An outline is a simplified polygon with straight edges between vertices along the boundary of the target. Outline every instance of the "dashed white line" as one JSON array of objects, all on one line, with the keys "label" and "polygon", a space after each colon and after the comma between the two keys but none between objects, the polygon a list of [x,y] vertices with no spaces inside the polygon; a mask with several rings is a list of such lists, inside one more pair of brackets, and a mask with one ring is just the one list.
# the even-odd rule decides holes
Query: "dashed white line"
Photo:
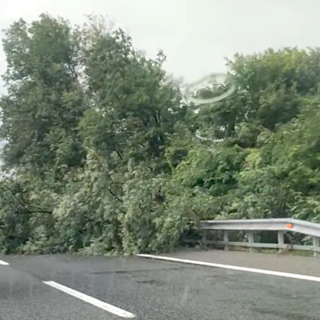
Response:
[{"label": "dashed white line", "polygon": [[43,281],[43,283],[70,295],[79,299],[83,301],[91,304],[115,315],[124,318],[135,318],[135,315],[131,313],[119,308],[104,302],[92,297],[67,287],[53,281]]},{"label": "dashed white line", "polygon": [[0,260],[0,265],[7,266],[10,264],[2,260]]},{"label": "dashed white line", "polygon": [[140,257],[145,258],[162,260],[174,262],[190,264],[204,266],[220,268],[235,270],[263,274],[291,278],[316,282],[320,282],[320,277],[311,276],[296,274],[267,270],[259,269],[244,267],[229,265],[219,264],[200,261],[183,259],[174,258],[170,257],[153,255],[143,254],[139,254],[136,256]]}]

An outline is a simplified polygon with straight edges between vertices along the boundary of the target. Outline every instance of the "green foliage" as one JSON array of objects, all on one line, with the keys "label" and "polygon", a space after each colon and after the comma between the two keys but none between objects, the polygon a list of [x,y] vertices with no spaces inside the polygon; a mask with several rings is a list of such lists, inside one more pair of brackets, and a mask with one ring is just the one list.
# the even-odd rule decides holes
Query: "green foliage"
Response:
[{"label": "green foliage", "polygon": [[[8,141],[2,152],[4,176],[0,182],[0,249],[6,253],[19,252],[30,253],[71,252],[95,255],[169,251],[179,245],[182,236],[190,230],[190,223],[206,219],[292,217],[320,222],[320,137],[318,127],[320,119],[320,102],[318,93],[320,78],[319,49],[301,50],[292,47],[277,51],[270,49],[260,54],[246,56],[238,54],[228,62],[229,72],[236,78],[237,90],[230,98],[203,107],[197,112],[183,104],[177,82],[166,75],[162,65],[166,58],[161,51],[155,59],[148,58],[134,48],[132,41],[122,30],[110,28],[105,20],[90,17],[85,25],[78,27],[71,26],[67,21],[42,14],[38,20],[29,24],[22,20],[15,22],[5,33],[3,44],[7,62],[7,70],[3,77],[8,91],[0,98],[1,116],[0,138]],[[215,87],[201,92],[202,96],[211,97],[224,88]],[[198,139],[196,132],[207,139]]]},{"label": "green foliage", "polygon": [[175,171],[174,175],[179,182],[190,188],[199,187],[205,190],[203,192],[209,192],[212,196],[217,196],[225,194],[230,190],[236,187],[237,183],[237,175],[241,168],[245,157],[242,149],[237,146],[226,148],[218,145],[214,148],[199,147],[190,151],[188,156],[178,167]]},{"label": "green foliage", "polygon": [[46,166],[58,168],[81,165],[83,157],[83,151],[77,137],[76,126],[86,109],[85,96],[79,82],[77,70],[79,66],[79,34],[77,30],[72,30],[66,21],[55,19],[43,14],[39,20],[29,25],[22,20],[17,21],[6,31],[3,46],[7,59],[8,68],[3,78],[7,86],[8,93],[1,98],[0,104],[2,115],[2,123],[0,131],[0,137],[8,141],[3,154],[5,165],[9,168],[16,168],[20,163],[23,167],[28,163],[29,169],[39,173],[47,170]]}]

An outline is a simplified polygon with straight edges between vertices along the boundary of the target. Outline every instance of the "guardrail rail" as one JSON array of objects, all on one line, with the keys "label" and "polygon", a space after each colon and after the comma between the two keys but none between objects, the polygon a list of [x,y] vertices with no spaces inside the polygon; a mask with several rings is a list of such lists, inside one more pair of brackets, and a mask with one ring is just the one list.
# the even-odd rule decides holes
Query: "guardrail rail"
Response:
[{"label": "guardrail rail", "polygon": [[[277,219],[250,219],[228,220],[215,220],[201,221],[199,227],[203,232],[202,242],[204,246],[211,244],[218,244],[224,246],[225,250],[229,250],[229,246],[248,247],[251,252],[254,248],[272,248],[279,249],[279,252],[292,249],[299,250],[307,250],[313,252],[314,257],[318,257],[320,250],[319,242],[320,234],[320,224],[288,218],[279,218]],[[284,244],[284,232],[293,232],[303,234],[312,237],[312,245],[308,245]],[[260,231],[277,231],[277,235],[278,243],[260,243],[254,242],[254,232],[258,232]],[[239,242],[229,241],[229,231],[244,231],[247,236],[247,242]],[[223,241],[217,241],[207,240],[207,233],[212,230],[216,230],[223,231]]]}]

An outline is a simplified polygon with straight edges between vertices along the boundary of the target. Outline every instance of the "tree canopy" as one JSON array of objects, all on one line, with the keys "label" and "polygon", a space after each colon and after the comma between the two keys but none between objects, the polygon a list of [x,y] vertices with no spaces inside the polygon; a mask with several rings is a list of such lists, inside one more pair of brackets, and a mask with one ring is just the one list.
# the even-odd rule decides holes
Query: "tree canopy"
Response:
[{"label": "tree canopy", "polygon": [[[166,57],[161,51],[154,60],[149,58],[133,46],[132,39],[120,29],[109,29],[106,20],[89,17],[84,26],[73,26],[66,20],[43,14],[31,23],[21,20],[15,22],[5,32],[3,43],[8,68],[3,76],[7,91],[0,99],[1,118],[0,139],[8,141],[2,151],[3,177],[0,183],[0,248],[4,253],[21,252],[25,253],[74,252],[85,254],[133,254],[139,252],[157,252],[171,249],[178,245],[182,235],[187,232],[191,221],[203,219],[290,217],[320,222],[320,134],[317,128],[320,117],[320,50],[316,48],[303,50],[298,48],[270,49],[258,54],[248,55],[237,54],[227,61],[228,72],[235,78],[237,89],[233,95],[224,100],[203,107],[196,113],[191,105],[186,105],[177,82],[167,75],[163,67]],[[210,139],[199,140],[196,134],[197,130]]]}]

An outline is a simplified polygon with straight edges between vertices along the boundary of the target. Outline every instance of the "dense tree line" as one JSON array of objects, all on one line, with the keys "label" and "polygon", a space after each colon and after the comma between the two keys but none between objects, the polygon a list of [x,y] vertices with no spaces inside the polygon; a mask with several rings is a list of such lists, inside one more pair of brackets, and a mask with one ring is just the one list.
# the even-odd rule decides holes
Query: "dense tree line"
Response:
[{"label": "dense tree line", "polygon": [[[320,132],[318,125],[320,118],[320,51],[316,49],[302,50],[295,48],[276,50],[269,49],[262,53],[247,56],[239,54],[227,61],[228,71],[235,77],[237,92],[225,100],[203,107],[197,114],[192,106],[186,106],[176,81],[168,77],[163,68],[166,57],[161,51],[155,59],[150,59],[133,47],[132,40],[120,29],[108,29],[103,21],[89,17],[86,24],[77,27],[62,19],[42,14],[39,19],[29,24],[22,20],[13,23],[5,33],[3,44],[8,68],[3,76],[8,92],[0,98],[1,118],[0,138],[7,141],[2,153],[3,175],[0,185],[0,248],[4,253],[21,252],[78,252],[84,254],[112,254],[162,251],[174,248],[192,221],[203,219],[293,217],[319,222],[320,214]],[[197,139],[195,134],[198,129],[207,141]]]}]

